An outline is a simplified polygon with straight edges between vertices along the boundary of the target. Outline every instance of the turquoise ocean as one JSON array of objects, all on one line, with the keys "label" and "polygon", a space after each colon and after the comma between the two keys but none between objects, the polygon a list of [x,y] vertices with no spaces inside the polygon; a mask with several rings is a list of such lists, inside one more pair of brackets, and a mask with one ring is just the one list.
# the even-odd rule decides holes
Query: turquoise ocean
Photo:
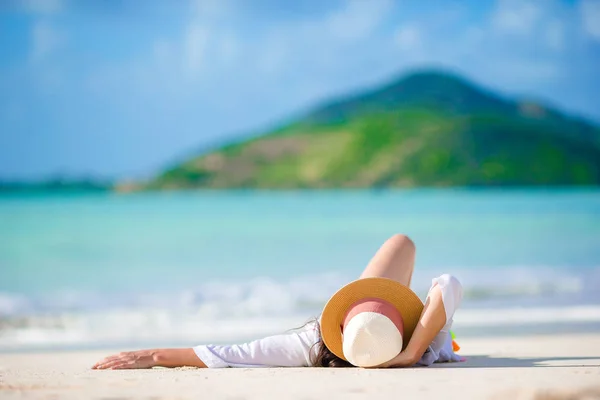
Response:
[{"label": "turquoise ocean", "polygon": [[292,329],[317,316],[329,296],[343,284],[357,277],[384,239],[396,233],[408,233],[418,246],[413,288],[423,297],[433,277],[445,272],[455,274],[463,283],[465,294],[462,308],[455,317],[455,330],[458,335],[525,332],[532,330],[596,330],[600,325],[600,189],[491,190],[487,189],[398,190],[392,191],[196,191],[129,194],[97,193],[70,193],[4,194],[0,196],[0,351],[66,348],[179,345],[242,340]]}]

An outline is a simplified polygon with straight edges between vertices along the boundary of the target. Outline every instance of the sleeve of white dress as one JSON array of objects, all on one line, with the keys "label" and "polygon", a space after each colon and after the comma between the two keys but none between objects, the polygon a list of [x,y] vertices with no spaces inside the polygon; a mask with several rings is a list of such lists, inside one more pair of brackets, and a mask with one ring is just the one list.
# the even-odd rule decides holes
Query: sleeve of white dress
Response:
[{"label": "sleeve of white dress", "polygon": [[204,363],[209,368],[242,367],[306,367],[311,365],[311,355],[316,353],[315,344],[318,340],[318,333],[316,324],[311,324],[301,330],[281,335],[272,336],[242,344],[230,345],[202,345],[194,347],[195,353]]},{"label": "sleeve of white dress", "polygon": [[463,293],[462,286],[456,277],[448,274],[445,274],[432,280],[432,284],[430,291],[437,285],[441,289],[442,299],[446,316],[446,323],[435,338],[425,353],[417,364],[427,366],[437,362],[461,361],[461,358],[453,352],[450,331],[453,321],[454,314],[460,305]]}]

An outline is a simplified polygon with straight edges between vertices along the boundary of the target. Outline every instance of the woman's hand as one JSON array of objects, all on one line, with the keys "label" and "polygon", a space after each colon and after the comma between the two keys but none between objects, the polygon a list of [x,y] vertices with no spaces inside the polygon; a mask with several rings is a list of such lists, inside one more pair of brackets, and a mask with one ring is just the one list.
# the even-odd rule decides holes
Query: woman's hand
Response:
[{"label": "woman's hand", "polygon": [[395,357],[391,360],[387,362],[375,367],[376,368],[396,368],[409,367],[415,364],[419,360],[414,356],[406,351],[402,351]]},{"label": "woman's hand", "polygon": [[151,368],[158,365],[157,358],[158,350],[142,350],[138,351],[124,352],[107,357],[94,365],[91,369],[142,369]]},{"label": "woman's hand", "polygon": [[163,349],[143,350],[119,353],[119,354],[107,357],[93,366],[92,369],[142,369],[151,368],[156,366],[167,367],[175,367],[190,366],[202,368],[207,368],[203,361],[199,359],[192,348],[182,348],[180,349]]}]

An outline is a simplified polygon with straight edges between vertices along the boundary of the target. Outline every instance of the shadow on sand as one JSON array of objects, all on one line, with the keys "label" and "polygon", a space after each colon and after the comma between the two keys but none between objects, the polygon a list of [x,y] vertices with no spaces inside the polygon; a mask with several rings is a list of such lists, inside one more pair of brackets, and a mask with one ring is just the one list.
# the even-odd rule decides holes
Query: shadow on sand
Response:
[{"label": "shadow on sand", "polygon": [[434,364],[434,367],[443,368],[443,367],[464,368],[511,368],[534,367],[600,367],[600,357],[551,357],[529,358],[492,357],[488,356],[476,355],[478,356],[466,356],[466,361],[459,363],[446,363]]}]

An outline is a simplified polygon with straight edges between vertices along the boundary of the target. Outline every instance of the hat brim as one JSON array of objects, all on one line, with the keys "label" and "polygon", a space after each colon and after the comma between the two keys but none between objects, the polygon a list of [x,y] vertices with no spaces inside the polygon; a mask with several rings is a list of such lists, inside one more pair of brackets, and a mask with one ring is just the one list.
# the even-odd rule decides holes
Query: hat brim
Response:
[{"label": "hat brim", "polygon": [[346,360],[343,353],[342,324],[348,310],[355,302],[367,298],[375,298],[384,300],[392,304],[400,313],[404,322],[403,350],[407,345],[418,323],[424,307],[423,303],[411,289],[394,280],[383,278],[374,277],[359,279],[348,284],[336,292],[326,304],[321,317],[320,327],[322,340],[329,350],[341,359]]}]

